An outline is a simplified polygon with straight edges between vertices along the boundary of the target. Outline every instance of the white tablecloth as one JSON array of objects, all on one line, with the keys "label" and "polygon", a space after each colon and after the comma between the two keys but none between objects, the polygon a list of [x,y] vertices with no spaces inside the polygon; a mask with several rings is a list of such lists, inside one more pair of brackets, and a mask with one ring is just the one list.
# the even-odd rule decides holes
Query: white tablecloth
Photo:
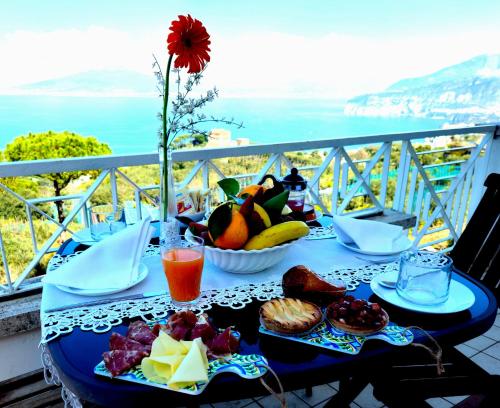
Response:
[{"label": "white tablecloth", "polygon": [[[282,275],[292,266],[302,264],[319,273],[324,273],[336,266],[356,267],[366,265],[368,262],[356,258],[352,252],[339,245],[335,239],[325,239],[321,240],[302,240],[290,248],[285,258],[278,264],[266,270],[252,274],[236,274],[223,271],[206,261],[203,271],[202,280],[202,290],[227,288],[239,285],[254,284],[281,279]],[[102,296],[111,301],[116,298],[131,294],[138,294],[148,292],[168,291],[168,287],[159,256],[152,256],[142,259],[149,269],[148,277],[141,283],[126,291],[111,295]],[[42,312],[52,308],[82,303],[98,299],[100,297],[85,297],[64,292],[51,285],[44,285],[41,307]],[[58,273],[56,269],[51,273]]]}]

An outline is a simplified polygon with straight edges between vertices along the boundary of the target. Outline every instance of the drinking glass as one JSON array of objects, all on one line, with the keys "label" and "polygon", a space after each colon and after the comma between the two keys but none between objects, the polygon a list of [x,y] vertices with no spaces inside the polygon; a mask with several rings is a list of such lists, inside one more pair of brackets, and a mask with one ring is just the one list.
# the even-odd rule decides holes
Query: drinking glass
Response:
[{"label": "drinking glass", "polygon": [[397,293],[403,298],[411,302],[423,305],[433,305],[443,303],[448,299],[451,276],[452,259],[443,254],[424,251],[407,251],[401,255],[398,279],[396,285]]},{"label": "drinking glass", "polygon": [[164,272],[168,283],[171,298],[174,304],[179,307],[189,307],[197,303],[201,293],[201,280],[204,261],[204,241],[201,237],[190,236],[188,241],[183,235],[169,236],[161,245],[161,255]]},{"label": "drinking glass", "polygon": [[104,205],[98,205],[90,207],[91,226],[90,227],[92,240],[99,241],[126,227],[125,222],[123,222],[123,207],[118,205],[106,204]]}]

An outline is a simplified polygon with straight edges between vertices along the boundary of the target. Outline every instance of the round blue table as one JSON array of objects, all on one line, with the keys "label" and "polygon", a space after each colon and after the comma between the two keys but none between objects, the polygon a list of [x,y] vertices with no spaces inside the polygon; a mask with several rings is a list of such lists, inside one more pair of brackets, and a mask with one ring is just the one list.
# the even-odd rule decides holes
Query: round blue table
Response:
[{"label": "round blue table", "polygon": [[[108,349],[108,342],[112,331],[102,334],[85,331],[75,328],[71,334],[59,338],[49,343],[48,347],[63,383],[81,399],[103,406],[116,407],[136,407],[156,403],[171,406],[197,405],[202,403],[247,398],[268,394],[258,380],[244,380],[235,375],[221,374],[215,378],[201,395],[195,397],[147,386],[99,377],[93,374],[94,367],[102,358],[102,353]],[[380,341],[366,342],[358,355],[344,354],[258,334],[258,310],[262,302],[255,301],[243,309],[237,310],[216,306],[208,312],[218,327],[234,325],[241,334],[240,354],[260,354],[265,356],[287,390],[322,384],[377,369],[377,362],[391,357],[391,353],[405,352],[406,347],[397,348]],[[392,321],[401,326],[419,326],[426,330],[441,344],[456,345],[486,332],[492,325],[496,316],[497,305],[494,295],[481,284],[461,272],[454,272],[453,278],[469,287],[474,293],[476,301],[470,309],[455,314],[431,315],[407,311],[388,304],[374,295],[369,286],[362,283],[352,294],[357,297],[379,302],[388,312]],[[59,249],[62,256],[86,248],[70,240]],[[125,335],[129,321],[115,327],[114,331]],[[424,338],[416,334],[415,341],[424,342]],[[269,376],[269,383],[274,384]]]}]

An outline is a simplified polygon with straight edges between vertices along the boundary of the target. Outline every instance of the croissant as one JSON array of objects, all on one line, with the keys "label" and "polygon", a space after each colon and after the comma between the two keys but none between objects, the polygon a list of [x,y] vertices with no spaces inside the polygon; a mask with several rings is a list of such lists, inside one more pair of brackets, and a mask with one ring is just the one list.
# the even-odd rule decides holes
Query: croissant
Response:
[{"label": "croissant", "polygon": [[319,276],[304,265],[297,265],[288,270],[283,276],[282,285],[284,296],[297,298],[315,303],[321,305],[326,305],[336,298],[343,295],[347,289],[343,281],[337,280],[333,283],[328,282]]}]

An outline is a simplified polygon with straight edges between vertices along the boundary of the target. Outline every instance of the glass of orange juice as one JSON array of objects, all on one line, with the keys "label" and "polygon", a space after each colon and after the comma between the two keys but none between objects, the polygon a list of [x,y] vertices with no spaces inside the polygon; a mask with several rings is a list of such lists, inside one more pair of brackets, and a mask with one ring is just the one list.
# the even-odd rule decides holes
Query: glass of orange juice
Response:
[{"label": "glass of orange juice", "polygon": [[204,261],[204,241],[201,237],[191,236],[188,241],[184,236],[179,235],[170,237],[161,245],[161,255],[164,272],[167,280],[172,301],[177,307],[188,307],[196,304],[200,296],[201,290],[201,280]]}]

